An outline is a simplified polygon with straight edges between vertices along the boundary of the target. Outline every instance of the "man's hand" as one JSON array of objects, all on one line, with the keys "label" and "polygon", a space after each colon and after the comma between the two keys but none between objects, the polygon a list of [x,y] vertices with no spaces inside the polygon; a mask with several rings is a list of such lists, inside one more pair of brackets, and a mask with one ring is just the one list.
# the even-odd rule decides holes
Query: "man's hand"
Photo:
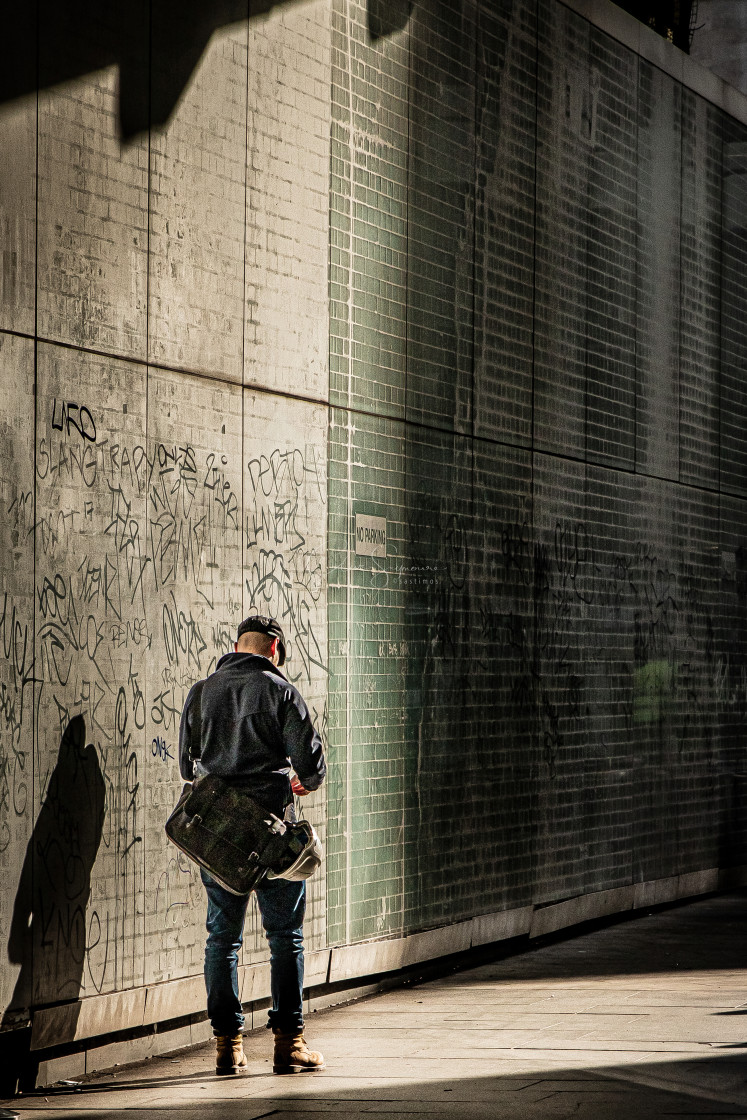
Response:
[{"label": "man's hand", "polygon": [[293,793],[299,797],[306,796],[311,792],[304,788],[295,774],[291,780],[291,788]]}]

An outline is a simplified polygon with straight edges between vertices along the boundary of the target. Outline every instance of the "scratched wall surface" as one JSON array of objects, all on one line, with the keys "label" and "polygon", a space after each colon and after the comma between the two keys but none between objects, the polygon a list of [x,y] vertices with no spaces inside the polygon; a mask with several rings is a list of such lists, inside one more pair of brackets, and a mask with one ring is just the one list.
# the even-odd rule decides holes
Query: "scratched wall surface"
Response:
[{"label": "scratched wall surface", "polygon": [[[160,841],[163,818],[178,792],[173,760],[183,690],[214,669],[220,654],[231,648],[232,635],[241,616],[242,540],[241,514],[242,408],[241,388],[219,383],[208,386],[199,380],[165,372],[148,378],[149,450],[152,464],[147,491],[149,553],[153,567],[146,616],[156,622],[146,654],[147,694],[151,701],[146,717],[146,787],[149,793],[147,846],[149,875],[156,876],[157,889],[146,901],[146,983],[199,969],[203,946],[193,918],[201,888],[184,857]],[[168,918],[164,937],[164,912]]]},{"label": "scratched wall surface", "polygon": [[244,244],[246,177],[247,35],[245,27],[213,36],[191,82],[166,129],[155,131],[151,144],[148,250],[148,327],[149,357],[155,364],[207,372],[241,383],[243,358]]},{"label": "scratched wall surface", "polygon": [[[1,570],[2,634],[2,668],[0,672],[0,818],[0,865],[3,871],[0,899],[0,935],[12,966],[1,969],[3,1012],[12,1026],[15,1018],[7,1009],[15,1005],[28,1006],[31,998],[31,972],[28,958],[27,921],[29,910],[28,847],[37,805],[33,790],[32,738],[34,699],[34,469],[33,342],[0,333],[0,371],[4,388],[0,410],[0,483],[4,513],[0,523],[3,562]],[[18,891],[20,879],[25,879],[23,891]]]},{"label": "scratched wall surface", "polygon": [[[212,672],[248,612],[280,617],[289,639],[287,666],[329,748],[329,782],[302,805],[326,842],[326,872],[310,881],[306,939],[311,950],[436,927],[475,916],[747,861],[743,728],[747,712],[747,536],[745,346],[747,311],[747,129],[553,0],[427,0],[393,33],[371,39],[365,0],[306,0],[214,34],[168,125],[121,145],[117,130],[117,73],[112,67],[52,89],[43,85],[54,44],[43,27],[23,58],[40,72],[40,97],[0,106],[0,127],[9,152],[0,172],[0,928],[2,1029],[25,1025],[33,1008],[200,979],[204,946],[204,894],[193,867],[164,841],[163,823],[182,786],[175,763],[179,716],[190,684]],[[132,80],[144,98],[149,82],[148,21],[131,21]],[[356,548],[356,517],[386,523],[386,548],[377,556]],[[245,966],[267,961],[267,946],[252,907],[241,957]]]},{"label": "scratched wall surface", "polygon": [[[166,842],[162,826],[182,787],[176,761],[179,718],[187,690],[232,649],[237,623],[250,611],[281,617],[288,639],[287,674],[300,686],[323,737],[327,734],[326,543],[327,467],[327,276],[329,143],[329,12],[326,2],[314,2],[215,34],[168,126],[122,145],[117,134],[117,75],[113,68],[40,93],[39,100],[0,107],[3,137],[14,153],[0,176],[2,314],[0,318],[0,649],[0,939],[8,964],[0,972],[4,1030],[28,1023],[30,1009],[202,975],[205,896],[194,867]],[[313,949],[326,945],[326,884],[321,876],[310,890],[307,931]],[[267,960],[266,942],[253,910],[248,923],[242,963]],[[326,836],[325,798],[308,798],[302,808]],[[42,78],[52,45],[41,28],[38,48]],[[130,79],[148,81],[147,36],[141,71]]]},{"label": "scratched wall surface", "polygon": [[[37,147],[36,172],[37,237],[35,242],[36,298],[34,329],[39,337],[127,357],[146,359],[147,276],[148,148],[141,139],[123,149],[117,135],[117,76],[114,67],[100,73],[95,81],[81,79],[65,87],[41,90],[37,117],[28,123]],[[42,76],[44,54],[55,49],[54,42],[40,42]]]}]

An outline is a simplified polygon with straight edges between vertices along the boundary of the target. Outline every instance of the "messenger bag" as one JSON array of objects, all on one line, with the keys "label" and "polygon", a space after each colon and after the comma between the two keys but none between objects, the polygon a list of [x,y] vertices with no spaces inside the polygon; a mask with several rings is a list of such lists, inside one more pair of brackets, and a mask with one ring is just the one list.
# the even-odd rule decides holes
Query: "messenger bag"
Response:
[{"label": "messenger bag", "polygon": [[[321,849],[313,827],[306,822],[285,822],[257,802],[251,795],[217,775],[206,774],[184,785],[179,801],[166,822],[165,830],[170,840],[226,890],[237,895],[249,894],[265,877],[306,879],[321,862]],[[190,756],[193,765],[201,756],[201,700],[204,680],[197,683],[193,698]]]}]

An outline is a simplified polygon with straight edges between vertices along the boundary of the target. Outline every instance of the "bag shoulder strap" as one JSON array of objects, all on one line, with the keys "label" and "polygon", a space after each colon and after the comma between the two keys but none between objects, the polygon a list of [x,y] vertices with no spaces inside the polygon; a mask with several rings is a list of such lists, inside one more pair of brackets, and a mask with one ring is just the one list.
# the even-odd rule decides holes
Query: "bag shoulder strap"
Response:
[{"label": "bag shoulder strap", "polygon": [[193,763],[201,758],[202,744],[201,740],[202,736],[202,718],[201,705],[203,688],[205,684],[205,680],[201,680],[196,683],[192,702],[191,721],[191,731],[189,757],[191,762]]}]

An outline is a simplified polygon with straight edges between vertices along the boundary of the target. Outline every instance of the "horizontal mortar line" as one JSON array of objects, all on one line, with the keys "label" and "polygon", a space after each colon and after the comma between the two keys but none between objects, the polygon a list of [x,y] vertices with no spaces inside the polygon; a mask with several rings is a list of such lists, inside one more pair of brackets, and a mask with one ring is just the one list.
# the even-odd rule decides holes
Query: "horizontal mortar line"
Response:
[{"label": "horizontal mortar line", "polygon": [[187,367],[149,361],[143,358],[96,349],[69,342],[39,336],[16,330],[0,328],[0,334],[25,339],[36,343],[69,350],[99,358],[143,367],[147,370],[154,370],[196,377],[206,381],[212,381],[244,391],[253,391],[268,396],[275,396],[330,407],[329,401],[325,398],[306,395],[285,390],[234,381],[217,373]]},{"label": "horizontal mortar line", "polygon": [[508,442],[491,436],[461,433],[454,429],[411,419],[392,416],[333,402],[327,399],[259,385],[240,383],[216,373],[182,366],[151,362],[144,358],[110,352],[16,330],[1,328],[0,334],[21,338],[40,344],[57,347],[103,359],[141,366],[147,369],[182,374],[270,397],[276,397],[319,405],[327,408],[386,421],[425,431],[442,433],[469,441],[524,452],[529,456],[539,455],[565,462],[570,462],[635,478],[667,482],[680,488],[707,494],[722,495],[747,502],[745,497],[720,489],[649,473],[643,473],[625,465],[599,463],[575,454],[543,449],[526,444]]},{"label": "horizontal mortar line", "polygon": [[[601,976],[594,980],[588,980],[578,984],[563,985],[563,991],[596,994],[602,985],[611,992],[621,992],[630,994],[645,993],[675,993],[680,994],[683,989],[679,986],[664,986],[658,985],[651,987],[644,982],[634,987],[628,986],[634,977],[622,976],[612,978]],[[511,993],[515,990],[516,994],[527,993],[527,998],[533,998],[528,992],[544,993],[557,989],[562,980],[545,982],[532,980],[522,981],[499,978],[503,996],[507,1001],[511,999]],[[728,990],[714,993],[714,1006],[733,1006]],[[473,988],[475,992],[489,993],[495,990],[493,986],[481,986]],[[734,984],[731,989],[740,993],[744,990],[744,986]],[[468,993],[470,988],[461,988],[461,992]],[[699,985],[704,982],[697,976]],[[687,974],[683,974],[683,979],[688,979]],[[686,993],[683,998],[688,998]]]},{"label": "horizontal mortar line", "polygon": [[[355,415],[363,416],[425,431],[450,435],[472,443],[481,443],[523,452],[532,457],[543,456],[565,462],[577,463],[589,468],[597,469],[619,474],[624,474],[637,479],[667,482],[676,487],[708,494],[724,496],[747,502],[747,497],[723,490],[650,473],[643,473],[620,464],[610,464],[599,462],[571,453],[543,449],[530,444],[512,443],[491,436],[460,432],[454,429],[421,421],[384,414],[329,401],[329,408]],[[547,903],[550,907],[556,903]]]},{"label": "horizontal mortar line", "polygon": [[[488,1044],[477,1048],[469,1047],[470,1052],[477,1056],[484,1051],[507,1051],[507,1049],[536,1049],[538,1044],[547,1041],[547,1046],[539,1046],[540,1049],[596,1049],[595,1036],[589,1033],[579,1034],[577,1038],[569,1038],[561,1045],[560,1040],[567,1036],[565,1031],[550,1025],[542,1027],[502,1027],[487,1027],[484,1025],[472,1027],[460,1026],[461,1031],[465,1034],[474,1034],[486,1035]],[[636,1042],[647,1050],[647,1038],[605,1038],[597,1040],[599,1049],[617,1049],[620,1043]],[[665,1045],[674,1046],[716,1046],[738,1048],[732,1043],[704,1043],[697,1039],[691,1040],[679,1038],[674,1038]],[[416,1039],[420,1033],[418,1027],[408,1027],[409,1033]],[[515,1046],[511,1044],[511,1038],[498,1038],[497,1035],[509,1035],[517,1040]],[[419,1041],[420,1045],[426,1044],[430,1036],[425,1033],[423,1038]],[[449,1035],[448,1030],[437,1030],[436,1035]],[[571,1045],[574,1043],[589,1043],[595,1045]],[[496,1035],[491,1045],[489,1041],[492,1035]],[[391,1038],[392,1044],[399,1041],[395,1038]],[[633,1053],[639,1052],[635,1046]]]},{"label": "horizontal mortar line", "polygon": [[[277,1102],[284,1106],[278,1110],[282,1112],[297,1111],[292,1106],[301,1106],[307,1104],[316,1104],[320,1101],[347,1106],[356,1105],[388,1103],[395,1103],[407,1106],[412,1106],[414,1102],[400,1095],[384,1095],[380,1093],[374,1098],[368,1098],[361,1096],[348,1097],[333,1095],[329,1093],[354,1092],[353,1088],[349,1090],[332,1089],[326,1093],[322,1092],[313,1097],[300,1097],[295,1095],[289,1098],[277,1098]],[[315,1109],[309,1111],[320,1116],[333,1117],[338,1111],[343,1112],[346,1117],[350,1116],[349,1108],[335,1110]],[[403,1115],[418,1115],[422,1117],[426,1115],[423,1111],[415,1112],[402,1111],[398,1109],[397,1113],[388,1113],[393,1120]],[[522,1090],[497,1088],[489,1090],[494,1094],[507,1093],[515,1093]],[[458,1103],[474,1103],[478,1105],[490,1105],[492,1100],[479,1100],[475,1102],[464,1101],[457,1096]],[[275,1098],[251,1097],[245,1098],[253,1101],[268,1100],[275,1104]],[[219,1097],[207,1100],[231,1101],[231,1098]],[[263,1118],[272,1114],[264,1113]],[[261,1116],[252,1120],[262,1120]],[[509,1080],[505,1076],[502,1081]],[[378,1112],[382,1110],[369,1110]]]},{"label": "horizontal mortar line", "polygon": [[[556,1095],[567,1093],[596,1093],[625,1092],[624,1086],[618,1089],[612,1089],[606,1081],[600,1080],[598,1084],[588,1088],[581,1088],[575,1087],[571,1089],[562,1088],[549,1090],[546,1096],[537,1099],[534,1103],[541,1103],[541,1101],[547,1100]],[[253,1118],[253,1120],[259,1120],[259,1118]]]},{"label": "horizontal mortar line", "polygon": [[497,1055],[514,1055],[520,1051],[539,1051],[551,1054],[557,1052],[573,1052],[616,1053],[620,1054],[661,1053],[688,1054],[700,1056],[700,1050],[621,1050],[614,1044],[592,1046],[576,1045],[553,1046],[553,1039],[548,1039],[545,1045],[540,1039],[533,1044],[529,1043],[514,1046],[506,1044],[486,1045],[477,1049],[473,1047],[467,1048],[466,1054],[454,1048],[448,1056],[441,1056],[436,1059],[429,1055],[429,1050],[412,1051],[404,1058],[393,1055],[380,1055],[374,1060],[426,1062],[436,1061],[440,1064],[448,1062],[463,1063],[469,1054],[469,1060],[478,1064],[493,1061]]},{"label": "horizontal mortar line", "polygon": [[[641,1019],[660,1018],[651,1011],[515,1011],[511,1029],[516,1021],[520,1022],[522,1018],[531,1018],[556,1019],[565,1018],[570,1019],[598,1017],[608,1019]],[[459,1023],[494,1023],[496,1017],[482,1018],[474,1016],[464,1019],[458,1018],[440,1019],[440,1024]],[[389,1027],[376,1025],[359,1027],[362,1030],[409,1030],[409,1027],[398,1027],[395,1020],[393,1025]],[[441,1030],[449,1029],[446,1025],[439,1027],[431,1024],[426,1029]],[[531,1030],[535,1028],[519,1026],[516,1030]],[[393,1019],[399,1013],[392,1010],[391,1014]],[[436,1015],[435,1011],[429,1010],[429,1015]],[[408,1013],[400,1011],[400,1015]],[[710,1014],[709,1008],[706,1014]]]},{"label": "horizontal mortar line", "polygon": [[[485,1036],[504,1034],[509,1034],[521,1040],[522,1035],[531,1038],[551,1031],[554,1037],[562,1033],[559,1027],[555,1028],[549,1023],[543,1026],[529,1027],[499,1027],[491,1025],[477,1024],[473,1026],[460,1022],[460,1030],[465,1032],[478,1033]],[[416,1024],[412,1024],[398,1029],[403,1031],[428,1034],[449,1034],[450,1027],[446,1026],[438,1027],[420,1027]],[[362,1033],[371,1030],[385,1030],[386,1028],[369,1028],[359,1027],[355,1029]],[[686,1044],[681,1040],[672,1040],[672,1045]],[[713,1045],[695,1040],[692,1045]],[[584,1039],[590,1036],[585,1032],[580,1038]],[[608,1041],[631,1041],[623,1039],[617,1040],[613,1039]],[[495,1048],[502,1049],[506,1047],[501,1044]],[[734,1045],[729,1042],[720,1045]],[[394,1031],[398,1028],[390,1028]]]}]

